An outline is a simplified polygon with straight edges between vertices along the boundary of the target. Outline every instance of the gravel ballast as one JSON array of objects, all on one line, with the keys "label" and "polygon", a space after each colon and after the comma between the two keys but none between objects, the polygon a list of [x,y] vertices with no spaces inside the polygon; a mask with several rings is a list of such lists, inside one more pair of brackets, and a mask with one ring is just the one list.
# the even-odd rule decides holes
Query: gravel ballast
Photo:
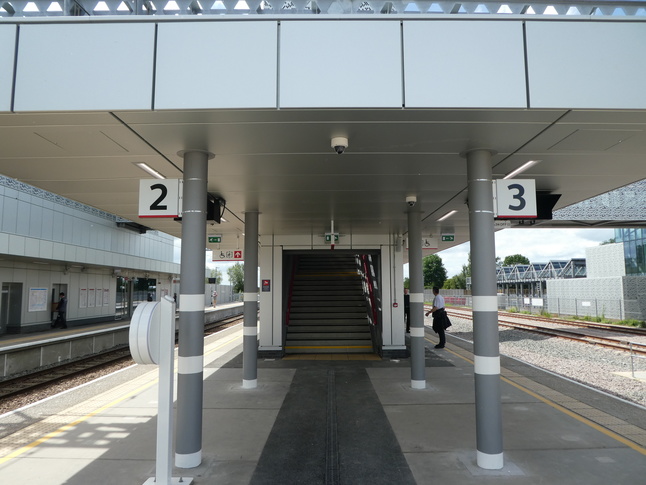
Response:
[{"label": "gravel ballast", "polygon": [[[527,332],[500,327],[500,353],[592,387],[646,407],[646,358],[635,355],[633,359],[634,372],[643,379],[631,378],[631,359],[629,353],[604,348],[589,344],[570,341],[554,337],[548,337]],[[448,342],[452,336],[471,342],[473,341],[473,321],[450,315],[452,326],[447,330]],[[642,338],[628,338],[625,340],[642,341]]]}]

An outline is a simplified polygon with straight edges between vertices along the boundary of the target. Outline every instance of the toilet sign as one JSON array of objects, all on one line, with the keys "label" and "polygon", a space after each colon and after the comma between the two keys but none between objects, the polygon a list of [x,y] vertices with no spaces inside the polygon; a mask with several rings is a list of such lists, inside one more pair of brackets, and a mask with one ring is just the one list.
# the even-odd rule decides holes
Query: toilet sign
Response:
[{"label": "toilet sign", "polygon": [[182,187],[183,184],[181,179],[140,179],[139,198],[139,217],[144,218],[173,218],[180,217],[182,209],[181,203]]}]

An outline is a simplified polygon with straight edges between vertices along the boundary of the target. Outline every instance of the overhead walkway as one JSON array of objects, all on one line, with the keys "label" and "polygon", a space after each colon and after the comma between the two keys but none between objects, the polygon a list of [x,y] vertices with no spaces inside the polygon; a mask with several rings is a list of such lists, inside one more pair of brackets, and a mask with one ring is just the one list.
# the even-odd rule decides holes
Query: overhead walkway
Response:
[{"label": "overhead walkway", "polygon": [[373,353],[373,345],[367,307],[361,277],[357,270],[357,264],[354,256],[350,255],[328,256],[316,255],[299,255],[292,282],[285,350],[287,354],[305,353]]}]

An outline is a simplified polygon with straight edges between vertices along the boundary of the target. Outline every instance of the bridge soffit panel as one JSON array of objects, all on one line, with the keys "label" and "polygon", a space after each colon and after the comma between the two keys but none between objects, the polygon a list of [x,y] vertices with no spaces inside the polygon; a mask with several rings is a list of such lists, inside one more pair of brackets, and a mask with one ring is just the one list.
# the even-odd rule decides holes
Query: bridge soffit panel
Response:
[{"label": "bridge soffit panel", "polygon": [[[376,21],[372,20],[324,21],[281,20],[269,19],[258,22],[192,22],[183,19],[160,23],[155,54],[155,28],[153,22],[129,22],[20,25],[14,111],[150,110],[154,109],[311,108],[528,108],[646,109],[646,93],[638,82],[646,76],[645,63],[634,62],[646,48],[646,35],[642,23],[526,21],[527,67],[524,58],[523,22],[518,21],[482,20]],[[12,85],[14,60],[9,48],[0,56],[0,81]],[[0,36],[11,46],[15,41],[15,25],[1,25]],[[0,112],[11,110],[7,93],[0,100]],[[582,42],[587,46],[583,55],[577,46]],[[205,89],[190,89],[201,82]]]}]

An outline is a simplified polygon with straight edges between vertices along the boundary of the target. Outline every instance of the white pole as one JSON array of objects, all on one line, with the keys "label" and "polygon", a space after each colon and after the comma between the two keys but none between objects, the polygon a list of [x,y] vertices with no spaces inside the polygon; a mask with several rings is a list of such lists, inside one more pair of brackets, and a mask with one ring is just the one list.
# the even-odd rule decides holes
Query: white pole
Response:
[{"label": "white pole", "polygon": [[158,409],[156,462],[156,477],[147,480],[143,485],[172,485],[177,484],[190,485],[194,478],[172,478],[172,472],[173,414],[174,372],[175,324],[175,312],[176,306],[173,298],[165,295],[161,300],[161,307],[159,341],[159,363]]}]

